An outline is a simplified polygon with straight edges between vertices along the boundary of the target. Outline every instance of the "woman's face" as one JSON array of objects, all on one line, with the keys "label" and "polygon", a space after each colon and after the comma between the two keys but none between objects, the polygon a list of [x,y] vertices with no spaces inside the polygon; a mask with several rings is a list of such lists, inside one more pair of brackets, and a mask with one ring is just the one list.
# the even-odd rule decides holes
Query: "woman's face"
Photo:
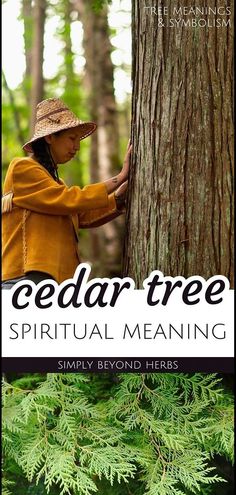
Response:
[{"label": "woman's face", "polygon": [[81,132],[78,127],[74,128],[68,129],[57,134],[52,134],[45,137],[46,142],[49,144],[51,153],[55,164],[63,164],[69,161],[74,157],[76,153],[80,148],[80,142]]}]

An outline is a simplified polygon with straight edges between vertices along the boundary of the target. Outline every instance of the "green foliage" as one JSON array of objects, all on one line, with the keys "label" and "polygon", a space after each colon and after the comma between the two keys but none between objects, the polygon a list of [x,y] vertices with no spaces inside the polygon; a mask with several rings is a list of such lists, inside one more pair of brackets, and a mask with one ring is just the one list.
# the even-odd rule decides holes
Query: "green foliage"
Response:
[{"label": "green foliage", "polygon": [[[21,144],[19,144],[17,134],[13,111],[11,103],[9,99],[9,95],[6,90],[5,85],[3,80],[2,82],[2,145],[2,165],[3,175],[4,175],[11,159],[15,156],[24,156],[24,153],[21,148]],[[26,139],[25,127],[26,121],[26,107],[19,91],[16,90],[14,94],[17,101],[17,107],[18,111],[21,115],[21,124],[23,133],[25,133],[25,141]]]},{"label": "green foliage", "polygon": [[93,10],[99,12],[104,6],[108,4],[108,5],[112,3],[112,0],[93,0],[92,2],[92,6]]},{"label": "green foliage", "polygon": [[[10,383],[3,381],[3,436],[4,470],[6,477],[17,484],[23,476],[39,490],[33,493],[67,495],[91,495],[95,493],[107,495],[132,495],[167,495],[216,494],[215,484],[220,486],[224,481],[214,468],[214,459],[216,455],[233,460],[233,399],[229,391],[225,390],[219,377],[214,374],[183,374],[179,373],[155,374],[122,374],[118,376],[110,374],[67,374],[28,375],[22,376]],[[5,495],[9,495],[10,486],[5,485]],[[19,473],[13,477],[13,470]]]},{"label": "green foliage", "polygon": [[2,492],[1,490],[2,495],[12,495],[12,491],[11,493],[10,488],[12,488],[14,484],[13,482],[5,479],[3,479],[2,482]]}]

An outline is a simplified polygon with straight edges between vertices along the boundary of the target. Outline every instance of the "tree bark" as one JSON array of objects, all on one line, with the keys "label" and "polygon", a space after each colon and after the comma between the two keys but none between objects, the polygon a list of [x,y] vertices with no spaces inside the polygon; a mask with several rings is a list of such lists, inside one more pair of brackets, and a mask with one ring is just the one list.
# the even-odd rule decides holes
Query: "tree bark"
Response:
[{"label": "tree bark", "polygon": [[[144,7],[151,7],[152,1],[134,0],[132,10],[133,66],[132,132],[133,152],[127,214],[127,229],[125,245],[124,274],[134,278],[138,287],[142,287],[142,282],[155,268],[170,276],[182,275],[186,277],[197,274],[207,278],[216,274],[226,275],[233,284],[233,121],[232,113],[233,83],[233,6],[232,1],[227,2],[232,15],[200,15],[205,19],[224,19],[229,24],[219,27],[169,27],[176,1],[158,2],[161,7],[167,7],[169,15],[164,18],[165,26],[160,28],[160,17]],[[212,8],[225,7],[225,2],[208,1],[200,3]],[[194,18],[189,16],[185,20]]]},{"label": "tree bark", "polygon": [[44,90],[43,69],[43,61],[44,39],[44,28],[46,16],[46,0],[35,0],[33,13],[34,17],[34,31],[32,52],[31,67],[32,86],[31,87],[31,110],[30,133],[31,136],[34,130],[36,111],[36,107],[39,101],[43,99]]},{"label": "tree bark", "polygon": [[[90,175],[92,182],[103,181],[113,174],[118,173],[120,165],[119,154],[119,141],[118,118],[114,93],[113,74],[113,66],[111,58],[111,45],[109,37],[109,29],[107,15],[107,6],[103,7],[99,12],[95,12],[85,0],[74,0],[73,4],[78,12],[83,25],[84,35],[83,42],[86,61],[86,81],[89,94],[89,102],[90,118],[98,124],[97,131],[91,137]],[[99,274],[110,276],[121,274],[122,237],[124,220],[120,218],[101,227],[97,230],[91,230],[92,261],[95,273],[97,264]]]}]

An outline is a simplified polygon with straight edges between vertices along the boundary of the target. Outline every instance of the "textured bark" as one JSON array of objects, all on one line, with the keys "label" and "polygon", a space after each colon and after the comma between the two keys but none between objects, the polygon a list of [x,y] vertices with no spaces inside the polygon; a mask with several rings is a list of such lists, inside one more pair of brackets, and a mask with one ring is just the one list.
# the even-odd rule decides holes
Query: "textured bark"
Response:
[{"label": "textured bark", "polygon": [[[159,269],[166,275],[181,275],[186,277],[197,274],[207,278],[216,274],[223,274],[233,281],[233,209],[233,119],[232,115],[233,81],[233,16],[217,16],[222,19],[231,20],[231,27],[184,27],[180,28],[158,27],[158,16],[149,14],[143,6],[151,6],[153,2],[134,0],[132,16],[133,58],[133,74],[132,127],[133,157],[131,171],[127,217],[127,231],[125,247],[124,273],[133,277],[139,287],[152,270]],[[167,6],[170,13],[180,2],[171,0],[157,4]],[[200,4],[213,8],[226,3],[209,0]],[[232,0],[227,5],[233,9]],[[192,6],[195,2],[188,3]]]},{"label": "textured bark", "polygon": [[46,0],[35,0],[33,13],[34,19],[34,26],[33,45],[32,49],[31,70],[32,83],[31,90],[31,112],[30,131],[30,135],[32,135],[34,128],[36,112],[36,107],[39,101],[43,99],[44,88],[43,73],[43,60],[44,38],[44,29],[46,14]]},{"label": "textured bark", "polygon": [[[119,170],[119,148],[118,121],[113,81],[113,65],[111,59],[111,45],[109,37],[109,30],[106,5],[98,12],[94,11],[89,3],[83,0],[74,0],[73,4],[78,12],[83,25],[84,35],[83,42],[86,61],[86,80],[89,96],[90,118],[98,124],[97,132],[91,136],[91,156],[90,161],[91,181],[95,182],[107,179],[112,174],[116,174]],[[101,227],[97,230],[91,230],[92,261],[95,272],[97,264],[99,274],[110,276],[121,274],[121,267],[122,244],[121,239],[123,231],[124,220],[120,218]]]}]

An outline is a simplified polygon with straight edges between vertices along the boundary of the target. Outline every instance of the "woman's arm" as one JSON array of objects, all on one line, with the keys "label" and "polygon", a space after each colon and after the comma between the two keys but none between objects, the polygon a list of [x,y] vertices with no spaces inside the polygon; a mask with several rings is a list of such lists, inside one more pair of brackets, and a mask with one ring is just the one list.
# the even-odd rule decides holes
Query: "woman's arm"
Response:
[{"label": "woman's arm", "polygon": [[67,187],[66,185],[55,182],[48,172],[39,164],[33,160],[21,158],[17,158],[12,168],[12,172],[11,189],[13,193],[13,206],[24,208],[40,213],[59,215],[68,215],[100,208],[106,208],[108,205],[108,195],[106,187],[103,182],[86,186],[82,189],[78,186]]},{"label": "woman's arm", "polygon": [[125,182],[129,169],[129,158],[131,151],[131,145],[127,150],[123,167],[121,171],[117,176],[100,183],[88,185],[81,189],[79,186],[74,186],[68,187],[63,184],[55,182],[48,172],[44,168],[44,167],[32,159],[26,158],[16,158],[12,163],[10,177],[8,181],[10,189],[5,191],[6,193],[10,191],[13,193],[13,206],[17,206],[41,213],[60,215],[65,215],[79,213],[85,211],[95,210],[99,208],[107,208],[109,201],[109,194],[117,189],[119,185]]},{"label": "woman's arm", "polygon": [[123,213],[124,213],[125,209],[126,191],[127,191],[128,181],[126,181],[113,193],[109,195],[108,204],[107,208],[100,208],[95,210],[87,211],[82,212],[79,216],[79,227],[84,228],[92,228],[101,226],[117,217]]},{"label": "woman's arm", "polygon": [[108,207],[104,208],[99,208],[95,210],[81,212],[78,216],[79,228],[92,228],[101,226],[119,216],[122,212],[117,209],[116,199],[115,198],[114,193],[109,194]]}]

